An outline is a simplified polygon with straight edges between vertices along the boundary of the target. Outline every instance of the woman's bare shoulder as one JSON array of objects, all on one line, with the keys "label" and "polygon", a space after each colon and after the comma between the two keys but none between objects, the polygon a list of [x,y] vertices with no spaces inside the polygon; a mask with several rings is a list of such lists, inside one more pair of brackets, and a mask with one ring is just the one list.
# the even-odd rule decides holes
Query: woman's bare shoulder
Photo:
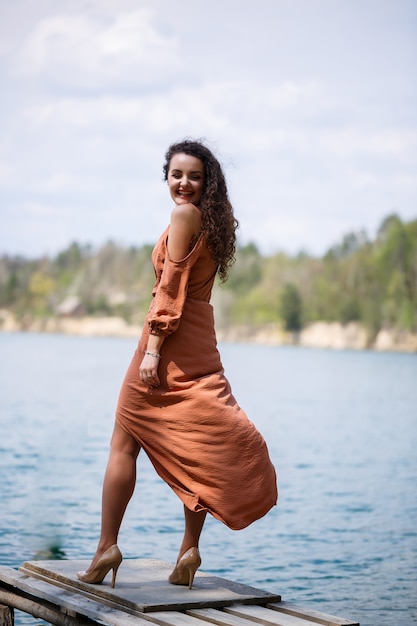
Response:
[{"label": "woman's bare shoulder", "polygon": [[175,206],[171,214],[170,229],[168,239],[168,252],[172,260],[179,260],[185,257],[188,253],[191,240],[197,235],[200,230],[201,224],[201,216],[200,211],[195,205],[187,203]]},{"label": "woman's bare shoulder", "polygon": [[199,209],[195,205],[190,203],[176,205],[173,209],[171,215],[171,223],[174,221],[185,221],[191,223],[196,223],[200,224],[201,220],[201,214]]}]

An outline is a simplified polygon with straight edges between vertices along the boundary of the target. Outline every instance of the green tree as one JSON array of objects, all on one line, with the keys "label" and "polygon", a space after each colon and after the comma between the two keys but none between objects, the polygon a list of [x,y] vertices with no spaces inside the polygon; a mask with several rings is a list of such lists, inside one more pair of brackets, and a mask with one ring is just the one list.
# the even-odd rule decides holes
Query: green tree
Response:
[{"label": "green tree", "polygon": [[225,288],[240,294],[247,294],[249,290],[257,285],[260,281],[262,277],[262,272],[263,260],[255,244],[250,243],[245,246],[238,249],[236,256],[236,261],[225,284]]},{"label": "green tree", "polygon": [[415,222],[407,225],[395,214],[386,218],[382,223],[378,233],[375,245],[375,260],[378,272],[378,279],[383,292],[382,312],[383,316],[382,321],[385,325],[412,329],[416,326],[417,284],[416,258],[417,254],[416,231]]},{"label": "green tree", "polygon": [[19,282],[17,272],[13,270],[8,277],[5,282],[4,288],[0,292],[0,304],[3,306],[9,306],[13,304],[18,294]]},{"label": "green tree", "polygon": [[29,294],[31,305],[37,314],[42,315],[50,311],[49,300],[54,290],[55,284],[54,280],[42,272],[40,271],[36,271],[31,275],[29,283]]},{"label": "green tree", "polygon": [[302,300],[299,292],[296,286],[290,283],[286,283],[281,291],[280,304],[280,312],[286,331],[297,332],[302,329]]}]

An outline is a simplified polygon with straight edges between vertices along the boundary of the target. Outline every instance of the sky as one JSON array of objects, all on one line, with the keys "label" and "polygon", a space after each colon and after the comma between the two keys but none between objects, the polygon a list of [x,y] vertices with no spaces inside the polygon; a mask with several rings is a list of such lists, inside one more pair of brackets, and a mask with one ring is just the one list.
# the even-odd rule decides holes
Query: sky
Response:
[{"label": "sky", "polygon": [[204,139],[223,165],[239,227],[239,243],[254,242],[265,255],[276,252],[323,254],[347,234],[364,230],[373,238],[384,218],[395,212],[405,221],[417,218],[417,1],[411,0],[209,0],[0,0],[0,254],[21,255],[31,258],[59,253],[75,241],[99,246],[110,240],[123,246],[154,243],[169,221],[172,204],[161,170],[167,146],[186,137]]}]

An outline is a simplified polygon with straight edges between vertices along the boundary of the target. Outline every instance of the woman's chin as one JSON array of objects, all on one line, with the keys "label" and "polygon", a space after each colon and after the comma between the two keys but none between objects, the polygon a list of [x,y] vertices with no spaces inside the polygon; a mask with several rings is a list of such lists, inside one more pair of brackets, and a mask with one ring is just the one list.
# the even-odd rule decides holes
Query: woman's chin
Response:
[{"label": "woman's chin", "polygon": [[193,204],[193,196],[175,196],[174,201],[177,205],[190,204],[190,203]]}]

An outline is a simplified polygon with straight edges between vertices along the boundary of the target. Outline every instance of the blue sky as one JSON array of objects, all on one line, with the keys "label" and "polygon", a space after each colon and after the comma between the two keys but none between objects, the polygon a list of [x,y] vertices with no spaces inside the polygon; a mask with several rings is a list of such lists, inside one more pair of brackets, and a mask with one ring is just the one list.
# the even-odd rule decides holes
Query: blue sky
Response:
[{"label": "blue sky", "polygon": [[417,79],[417,3],[413,0],[260,0],[246,3],[241,0],[60,0],[0,0],[0,77],[3,91],[0,103],[0,253],[31,255],[54,254],[75,241],[99,245],[111,239],[122,244],[153,243],[169,220],[172,203],[162,179],[163,154],[170,143],[187,136],[205,138],[223,164],[240,229],[240,242],[254,241],[265,254],[280,250],[293,254],[301,250],[321,255],[347,233],[364,229],[373,237],[383,218],[396,211],[404,220],[417,218]]}]

